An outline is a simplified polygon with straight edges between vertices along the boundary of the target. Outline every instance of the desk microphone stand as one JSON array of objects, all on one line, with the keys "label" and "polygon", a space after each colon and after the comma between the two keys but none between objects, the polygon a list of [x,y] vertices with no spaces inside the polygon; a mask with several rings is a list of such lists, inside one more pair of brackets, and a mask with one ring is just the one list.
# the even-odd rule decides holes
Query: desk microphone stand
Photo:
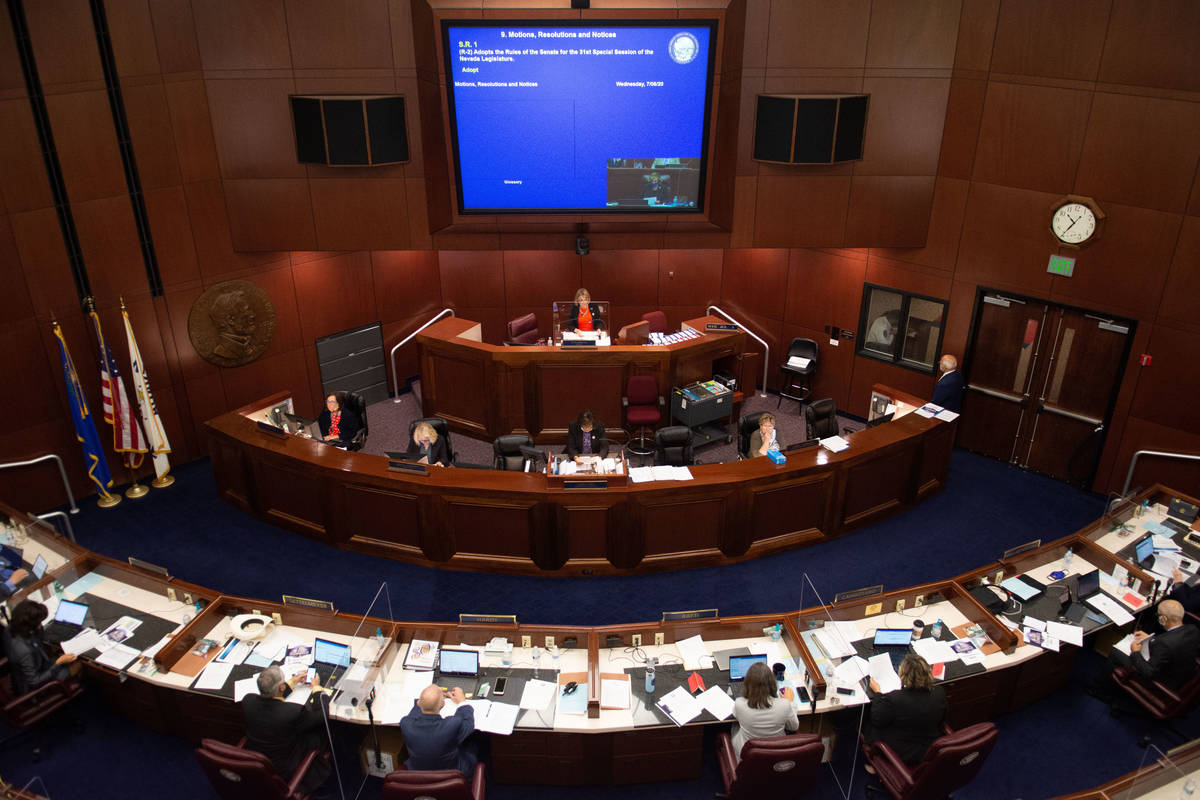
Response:
[{"label": "desk microphone stand", "polygon": [[372,708],[375,697],[375,690],[373,687],[370,693],[365,700],[365,704],[368,715],[369,725],[371,732],[374,745],[375,759],[375,766],[377,770],[382,771],[384,767],[375,722],[373,717]]}]

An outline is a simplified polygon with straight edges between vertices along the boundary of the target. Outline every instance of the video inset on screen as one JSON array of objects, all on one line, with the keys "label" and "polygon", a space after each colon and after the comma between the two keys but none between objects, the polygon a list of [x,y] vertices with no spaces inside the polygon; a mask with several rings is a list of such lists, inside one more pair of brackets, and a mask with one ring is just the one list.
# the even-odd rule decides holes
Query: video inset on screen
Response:
[{"label": "video inset on screen", "polygon": [[606,206],[610,207],[631,208],[653,206],[695,208],[700,184],[700,159],[681,157],[647,157],[643,158],[610,158],[607,167],[607,197]]}]

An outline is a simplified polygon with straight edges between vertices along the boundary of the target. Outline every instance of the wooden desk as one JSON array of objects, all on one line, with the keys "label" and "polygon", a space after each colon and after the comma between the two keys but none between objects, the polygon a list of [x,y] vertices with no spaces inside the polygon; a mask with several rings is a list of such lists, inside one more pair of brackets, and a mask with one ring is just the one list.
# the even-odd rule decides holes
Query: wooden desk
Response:
[{"label": "wooden desk", "polygon": [[[221,499],[264,521],[343,548],[429,566],[530,574],[595,575],[684,568],[732,563],[831,539],[919,502],[944,486],[956,425],[911,414],[848,436],[852,447],[836,455],[820,447],[790,452],[786,466],[776,467],[767,457],[692,467],[693,481],[633,484],[601,491],[573,491],[548,487],[545,475],[486,470],[432,468],[426,477],[389,472],[386,457],[342,451],[307,439],[262,430],[250,416],[289,397],[284,392],[207,422],[208,447]],[[542,362],[531,361],[534,371],[544,370]],[[662,363],[675,363],[678,352]]]},{"label": "wooden desk", "polygon": [[[630,432],[623,430],[622,400],[629,377],[644,375],[654,376],[661,396],[669,396],[671,387],[713,378],[714,370],[724,370],[738,376],[740,386],[754,388],[756,354],[745,354],[745,334],[740,331],[713,333],[667,346],[637,346],[615,345],[584,350],[549,346],[496,346],[480,342],[480,323],[450,316],[434,324],[417,336],[421,375],[422,407],[426,415],[445,418],[452,430],[488,440],[507,433],[530,434],[540,445],[565,443],[568,424],[586,407],[604,422],[613,441],[627,441]],[[706,317],[685,321],[684,328],[704,332],[706,322],[728,323],[720,318]]]}]

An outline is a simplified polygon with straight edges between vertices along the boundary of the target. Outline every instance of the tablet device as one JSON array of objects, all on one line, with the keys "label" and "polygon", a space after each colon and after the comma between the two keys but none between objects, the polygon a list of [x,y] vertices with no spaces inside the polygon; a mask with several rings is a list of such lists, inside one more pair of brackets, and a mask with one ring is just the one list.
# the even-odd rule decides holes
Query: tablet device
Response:
[{"label": "tablet device", "polygon": [[767,656],[764,654],[753,654],[749,655],[737,655],[731,656],[729,660],[730,676],[730,681],[743,681],[746,673],[753,664],[758,663],[767,664]]},{"label": "tablet device", "polygon": [[40,580],[43,576],[47,567],[47,563],[42,555],[39,554],[32,567],[32,573],[36,580]]},{"label": "tablet device", "polygon": [[464,649],[442,648],[439,653],[439,672],[443,675],[477,676],[479,672],[479,652],[472,649]]},{"label": "tablet device", "polygon": [[1152,536],[1147,536],[1136,544],[1135,549],[1135,557],[1137,562],[1142,562],[1150,558],[1154,553],[1154,545]]}]

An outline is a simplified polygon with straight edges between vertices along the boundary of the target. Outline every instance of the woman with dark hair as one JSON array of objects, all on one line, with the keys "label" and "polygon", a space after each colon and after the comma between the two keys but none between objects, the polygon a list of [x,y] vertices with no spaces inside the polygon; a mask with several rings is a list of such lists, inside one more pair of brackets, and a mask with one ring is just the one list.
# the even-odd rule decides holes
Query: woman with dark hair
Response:
[{"label": "woman with dark hair", "polygon": [[340,395],[334,393],[327,396],[325,410],[318,416],[318,422],[323,439],[327,441],[338,441],[351,442],[361,426],[356,414],[352,411],[343,407]]},{"label": "woman with dark hair", "polygon": [[595,418],[591,410],[585,410],[580,412],[577,420],[568,424],[568,433],[566,447],[563,452],[576,461],[580,456],[598,456],[602,458],[607,457],[609,452],[609,445],[604,424]]},{"label": "woman with dark hair", "polygon": [[78,673],[79,667],[74,654],[63,654],[53,661],[47,653],[41,625],[48,613],[45,605],[31,600],[22,600],[14,609],[11,616],[7,646],[14,692],[21,695],[51,680],[64,680],[71,675]]},{"label": "woman with dark hair", "polygon": [[778,736],[798,730],[799,722],[791,703],[791,691],[787,689],[785,697],[780,697],[773,671],[764,663],[754,663],[748,670],[743,681],[743,695],[735,700],[734,715],[736,721],[732,743],[735,753],[740,762],[741,751],[746,742],[754,738]]},{"label": "woman with dark hair", "polygon": [[935,686],[931,668],[923,658],[911,653],[903,659],[898,672],[902,689],[881,695],[878,683],[872,678],[869,683],[869,694],[871,698],[870,723],[864,739],[869,743],[883,741],[907,764],[916,765],[922,760],[930,744],[942,734],[940,728],[947,712],[947,701],[942,686]]}]

